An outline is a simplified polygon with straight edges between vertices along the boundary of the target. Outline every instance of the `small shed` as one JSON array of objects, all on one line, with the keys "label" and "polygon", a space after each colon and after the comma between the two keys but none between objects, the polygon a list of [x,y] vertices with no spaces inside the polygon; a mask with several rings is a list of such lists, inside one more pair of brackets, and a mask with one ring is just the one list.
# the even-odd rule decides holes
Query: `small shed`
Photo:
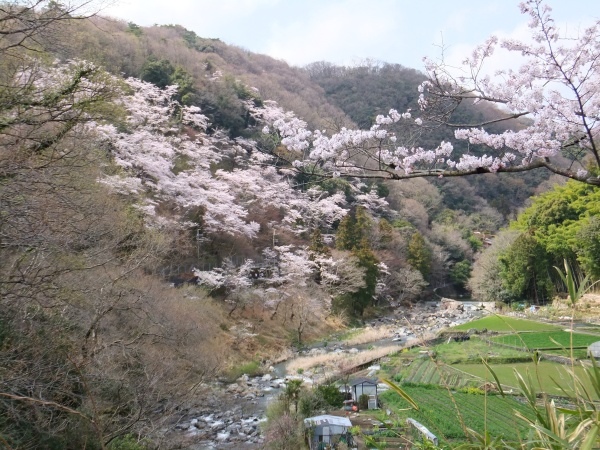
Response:
[{"label": "small shed", "polygon": [[350,431],[352,425],[349,419],[345,417],[341,417],[330,415],[321,415],[304,419],[305,428],[309,431],[309,446],[311,450],[319,450],[329,448],[335,448],[341,442],[346,443],[349,447],[354,445]]},{"label": "small shed", "polygon": [[589,357],[593,357],[597,359],[600,359],[600,341],[597,341],[588,346],[587,351],[588,358]]},{"label": "small shed", "polygon": [[368,409],[378,409],[378,380],[375,378],[357,378],[350,381],[350,383],[352,394],[352,399],[357,402],[358,402],[361,395],[368,395]]}]

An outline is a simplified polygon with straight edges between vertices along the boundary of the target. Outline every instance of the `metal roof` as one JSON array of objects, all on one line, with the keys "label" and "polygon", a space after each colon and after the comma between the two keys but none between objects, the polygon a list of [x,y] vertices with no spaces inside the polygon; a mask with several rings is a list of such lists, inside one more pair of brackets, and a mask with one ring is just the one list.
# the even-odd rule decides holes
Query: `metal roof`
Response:
[{"label": "metal roof", "polygon": [[351,380],[349,384],[352,386],[355,386],[361,384],[366,384],[377,385],[377,379],[375,378],[369,378],[362,377]]},{"label": "metal roof", "polygon": [[341,417],[330,415],[322,415],[318,416],[311,417],[304,419],[305,424],[310,424],[319,426],[320,425],[336,425],[348,427],[351,427],[352,425],[351,421],[345,417]]}]

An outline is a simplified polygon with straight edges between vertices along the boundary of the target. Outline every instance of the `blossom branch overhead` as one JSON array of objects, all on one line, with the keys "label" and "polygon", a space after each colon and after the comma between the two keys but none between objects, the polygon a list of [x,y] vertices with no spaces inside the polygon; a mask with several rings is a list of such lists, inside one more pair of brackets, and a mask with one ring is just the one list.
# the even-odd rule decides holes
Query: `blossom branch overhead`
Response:
[{"label": "blossom branch overhead", "polygon": [[[322,130],[307,130],[306,123],[272,103],[251,111],[263,125],[263,132],[273,138],[277,145],[267,150],[285,161],[296,171],[324,177],[351,177],[393,179],[463,176],[482,173],[519,172],[542,168],[563,176],[593,185],[599,185],[600,154],[597,141],[600,128],[600,21],[584,30],[575,38],[561,34],[551,15],[551,9],[541,0],[528,0],[520,5],[522,14],[528,15],[531,41],[501,40],[493,36],[474,50],[458,70],[444,63],[425,58],[426,79],[419,87],[419,111],[400,113],[392,109],[387,115],[377,117],[369,130],[353,130],[345,128],[333,133]],[[393,131],[398,121],[425,133],[431,127],[442,126],[454,128],[454,142],[441,142],[436,148],[424,148],[405,142],[406,136]],[[523,61],[519,68],[499,71],[492,76],[486,75],[484,69],[498,47],[519,56]],[[487,104],[493,106],[485,120],[474,123],[458,123],[453,115],[462,103]],[[456,148],[466,146],[484,150],[456,154]],[[282,147],[287,148],[286,154],[277,151]]]}]

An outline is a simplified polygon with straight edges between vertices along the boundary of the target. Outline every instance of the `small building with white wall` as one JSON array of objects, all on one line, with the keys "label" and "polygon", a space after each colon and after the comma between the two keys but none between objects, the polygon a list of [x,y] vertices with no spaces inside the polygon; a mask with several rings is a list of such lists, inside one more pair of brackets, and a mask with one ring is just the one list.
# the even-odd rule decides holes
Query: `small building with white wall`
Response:
[{"label": "small building with white wall", "polygon": [[368,409],[378,409],[378,380],[375,378],[357,378],[350,381],[351,391],[353,400],[358,403],[360,396],[364,394],[368,396]]},{"label": "small building with white wall", "polygon": [[350,448],[353,444],[352,436],[350,432],[352,425],[349,419],[345,417],[341,417],[330,415],[321,415],[304,419],[304,424],[309,436],[309,446],[311,450],[318,450],[324,448],[336,448],[337,444],[341,442],[346,443]]}]

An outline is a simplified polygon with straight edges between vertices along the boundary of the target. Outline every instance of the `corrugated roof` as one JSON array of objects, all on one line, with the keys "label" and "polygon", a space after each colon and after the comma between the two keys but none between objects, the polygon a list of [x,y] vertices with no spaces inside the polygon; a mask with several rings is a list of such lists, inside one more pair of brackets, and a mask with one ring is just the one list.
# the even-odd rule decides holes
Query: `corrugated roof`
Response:
[{"label": "corrugated roof", "polygon": [[365,383],[373,385],[377,385],[377,381],[379,381],[375,378],[371,378],[362,377],[351,380],[349,384],[352,386]]},{"label": "corrugated roof", "polygon": [[349,427],[353,426],[349,419],[345,417],[341,417],[330,415],[322,415],[318,416],[311,417],[304,419],[305,424],[324,425],[336,425]]}]

